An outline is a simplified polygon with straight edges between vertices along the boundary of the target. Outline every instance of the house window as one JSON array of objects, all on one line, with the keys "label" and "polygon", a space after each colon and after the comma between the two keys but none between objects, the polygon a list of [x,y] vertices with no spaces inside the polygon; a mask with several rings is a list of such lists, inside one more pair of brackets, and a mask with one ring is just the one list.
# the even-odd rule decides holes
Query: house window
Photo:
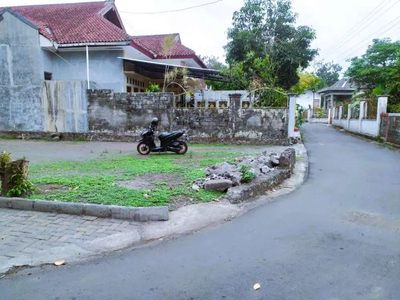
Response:
[{"label": "house window", "polygon": [[136,79],[131,77],[127,77],[127,83],[126,88],[127,86],[127,92],[130,91],[135,93],[138,92],[144,92],[145,83],[144,81],[140,79]]},{"label": "house window", "polygon": [[44,80],[52,80],[52,73],[46,72],[44,72]]}]

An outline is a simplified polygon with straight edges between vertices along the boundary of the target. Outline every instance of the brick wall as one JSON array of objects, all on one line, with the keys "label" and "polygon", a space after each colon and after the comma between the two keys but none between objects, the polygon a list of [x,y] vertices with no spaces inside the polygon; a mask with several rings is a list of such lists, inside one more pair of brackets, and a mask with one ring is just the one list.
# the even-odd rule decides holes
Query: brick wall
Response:
[{"label": "brick wall", "polygon": [[233,97],[228,108],[221,109],[211,108],[175,108],[174,103],[174,97],[172,93],[114,93],[110,90],[89,90],[88,95],[89,106],[88,111],[89,131],[93,134],[105,134],[115,136],[115,140],[120,140],[124,137],[133,140],[137,140],[143,130],[149,125],[152,118],[156,115],[160,120],[159,132],[183,129],[190,130],[191,141],[207,143],[211,142],[237,144],[287,144],[288,109],[242,109],[240,97]]}]

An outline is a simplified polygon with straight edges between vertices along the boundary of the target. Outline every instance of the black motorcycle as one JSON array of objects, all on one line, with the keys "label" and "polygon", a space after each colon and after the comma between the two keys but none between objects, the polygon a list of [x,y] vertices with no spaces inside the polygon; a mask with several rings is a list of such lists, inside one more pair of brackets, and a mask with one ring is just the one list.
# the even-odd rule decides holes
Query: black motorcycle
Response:
[{"label": "black motorcycle", "polygon": [[[176,153],[180,155],[184,155],[188,151],[188,147],[185,141],[189,141],[189,138],[185,130],[180,130],[169,133],[163,133],[159,135],[159,138],[161,143],[160,147],[156,145],[154,139],[154,132],[158,125],[158,118],[153,118],[151,125],[146,131],[141,134],[142,139],[138,142],[137,151],[142,155],[147,155],[151,152],[165,152],[170,151]],[[185,140],[178,140],[184,135]]]}]

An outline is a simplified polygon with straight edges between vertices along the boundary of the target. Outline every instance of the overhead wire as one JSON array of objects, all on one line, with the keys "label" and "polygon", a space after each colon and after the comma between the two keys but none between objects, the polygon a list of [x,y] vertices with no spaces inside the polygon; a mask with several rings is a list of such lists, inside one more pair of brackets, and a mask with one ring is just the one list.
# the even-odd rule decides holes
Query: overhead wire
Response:
[{"label": "overhead wire", "polygon": [[151,15],[162,14],[171,13],[180,12],[193,9],[211,5],[224,1],[222,0],[217,0],[215,1],[206,3],[188,7],[179,9],[169,10],[153,12],[134,12],[120,11],[121,13],[137,15]]},{"label": "overhead wire", "polygon": [[[348,50],[342,53],[335,58],[334,61],[340,58],[341,60],[338,62],[342,62],[348,59],[349,58],[361,48],[366,46],[370,43],[370,39],[374,37],[377,37],[377,35],[383,35],[387,33],[397,26],[400,25],[400,16],[399,16],[387,24],[383,27],[382,27],[377,31],[365,39]],[[386,31],[382,32],[381,31],[386,29],[389,25],[394,25],[389,28]],[[349,52],[354,49],[356,49],[350,53],[353,53],[349,55],[346,54]],[[347,56],[343,59],[342,58],[343,56]],[[398,21],[397,23],[395,22]]]},{"label": "overhead wire", "polygon": [[[372,14],[377,13],[382,10],[385,6],[391,2],[393,0],[383,0],[383,1],[371,11],[360,21],[344,35],[336,42],[332,44],[329,48],[323,51],[326,55],[330,53],[335,50],[339,46],[338,43],[340,43],[349,36],[355,31],[359,29],[359,27],[363,25],[364,21],[366,21]],[[381,6],[380,10],[378,8]]]},{"label": "overhead wire", "polygon": [[[375,16],[372,20],[369,20],[369,23],[362,27],[356,30],[352,33],[347,33],[351,35],[349,35],[345,38],[342,39],[340,43],[339,43],[333,48],[329,51],[325,53],[324,54],[325,57],[328,57],[333,53],[341,48],[349,41],[358,34],[362,32],[371,26],[376,21],[388,11],[393,8],[393,7],[399,3],[399,0],[395,0],[393,4],[380,14]],[[379,10],[375,13],[377,13],[383,9],[387,4],[391,4],[388,2]],[[367,19],[369,17],[367,17],[363,19]],[[359,24],[362,25],[364,24]]]}]

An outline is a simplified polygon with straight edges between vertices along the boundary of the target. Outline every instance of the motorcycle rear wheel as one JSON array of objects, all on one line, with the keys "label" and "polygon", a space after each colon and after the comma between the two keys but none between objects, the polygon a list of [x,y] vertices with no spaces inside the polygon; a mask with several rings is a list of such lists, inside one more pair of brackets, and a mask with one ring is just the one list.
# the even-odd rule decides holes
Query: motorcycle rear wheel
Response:
[{"label": "motorcycle rear wheel", "polygon": [[181,142],[180,147],[181,145],[181,150],[176,154],[181,155],[187,154],[185,153],[188,151],[188,147],[186,143],[185,142]]},{"label": "motorcycle rear wheel", "polygon": [[143,155],[147,155],[149,154],[151,150],[149,146],[145,143],[139,143],[137,147],[137,152],[138,150],[139,154]]}]

